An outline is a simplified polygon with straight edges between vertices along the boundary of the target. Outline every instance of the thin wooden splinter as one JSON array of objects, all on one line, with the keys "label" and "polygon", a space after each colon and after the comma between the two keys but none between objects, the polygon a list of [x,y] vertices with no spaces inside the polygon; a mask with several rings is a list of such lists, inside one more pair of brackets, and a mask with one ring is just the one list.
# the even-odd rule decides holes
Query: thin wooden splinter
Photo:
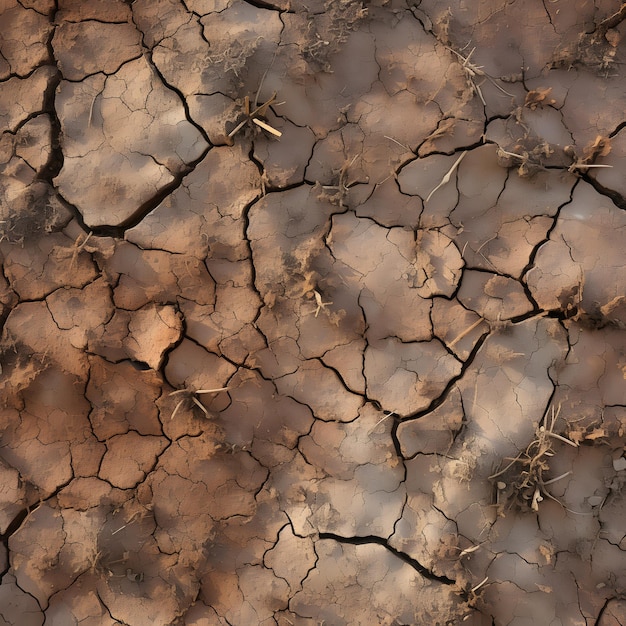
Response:
[{"label": "thin wooden splinter", "polygon": [[279,138],[282,136],[282,132],[274,128],[268,124],[256,118],[252,118],[253,123],[254,123],[263,129],[275,136]]}]

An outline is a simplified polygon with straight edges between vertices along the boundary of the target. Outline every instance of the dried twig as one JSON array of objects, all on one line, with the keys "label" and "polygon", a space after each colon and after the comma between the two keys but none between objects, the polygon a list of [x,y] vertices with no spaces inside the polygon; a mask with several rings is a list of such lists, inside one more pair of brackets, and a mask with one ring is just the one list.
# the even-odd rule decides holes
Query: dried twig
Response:
[{"label": "dried twig", "polygon": [[474,91],[479,97],[484,107],[488,106],[487,105],[482,93],[481,86],[477,81],[475,77],[485,78],[491,82],[496,88],[504,94],[512,98],[515,96],[508,92],[498,84],[496,80],[483,71],[483,66],[478,66],[470,62],[470,59],[476,48],[472,48],[468,55],[465,57],[449,46],[444,46],[458,57],[462,61],[461,66],[467,77],[468,81],[471,85]]}]

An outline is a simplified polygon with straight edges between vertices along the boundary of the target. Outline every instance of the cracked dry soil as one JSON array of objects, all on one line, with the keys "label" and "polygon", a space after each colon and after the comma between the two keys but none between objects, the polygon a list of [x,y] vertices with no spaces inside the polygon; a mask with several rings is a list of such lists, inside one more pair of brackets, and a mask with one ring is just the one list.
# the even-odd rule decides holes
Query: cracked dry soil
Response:
[{"label": "cracked dry soil", "polygon": [[614,0],[413,0],[92,0],[2,0],[0,12],[0,218],[2,358],[0,429],[0,623],[13,626],[188,625],[626,625],[625,381],[626,88],[624,43],[626,6]]}]

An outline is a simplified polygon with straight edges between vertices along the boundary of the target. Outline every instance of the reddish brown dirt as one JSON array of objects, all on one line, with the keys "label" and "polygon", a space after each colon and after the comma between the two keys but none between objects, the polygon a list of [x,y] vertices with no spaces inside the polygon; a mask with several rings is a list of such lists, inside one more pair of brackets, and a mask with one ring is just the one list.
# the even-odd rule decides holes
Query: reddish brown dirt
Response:
[{"label": "reddish brown dirt", "polygon": [[208,625],[626,625],[625,442],[626,414],[626,212],[625,5],[610,0],[451,0],[275,0],[4,0],[0,2],[0,340],[0,624],[13,626]]}]

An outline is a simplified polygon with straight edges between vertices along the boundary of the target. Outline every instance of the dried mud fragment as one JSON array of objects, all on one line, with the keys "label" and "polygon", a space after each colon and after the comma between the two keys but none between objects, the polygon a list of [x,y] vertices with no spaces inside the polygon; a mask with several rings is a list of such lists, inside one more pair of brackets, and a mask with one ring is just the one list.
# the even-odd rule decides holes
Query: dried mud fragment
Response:
[{"label": "dried mud fragment", "polygon": [[8,573],[3,575],[2,585],[0,585],[0,606],[2,606],[2,617],[9,625],[18,624],[25,626],[43,626],[45,618],[36,598],[19,587],[15,575]]},{"label": "dried mud fragment", "polygon": [[226,127],[241,115],[242,107],[240,102],[220,93],[215,93],[210,95],[202,94],[188,96],[187,101],[191,118],[205,130],[211,144],[218,146],[228,145],[232,141],[228,136],[230,131]]},{"label": "dried mud fragment", "polygon": [[103,626],[116,626],[120,623],[112,617],[95,590],[92,577],[80,576],[68,589],[60,590],[50,599],[50,604],[46,612],[46,620],[55,626],[74,623],[80,620],[87,624],[91,623]]},{"label": "dried mud fragment", "polygon": [[[45,12],[45,7],[41,13],[23,6],[26,3],[21,3],[16,0],[7,0],[3,5],[0,14],[0,48],[2,52],[2,57],[0,61],[0,80],[5,80],[10,75],[25,76],[49,60],[49,53],[46,45],[52,26]],[[51,5],[48,10],[52,9]]]},{"label": "dried mud fragment", "polygon": [[626,347],[623,330],[609,327],[599,330],[582,328],[577,325],[569,329],[571,348],[564,362],[560,363],[557,371],[559,387],[554,401],[561,403],[564,418],[572,421],[567,430],[578,434],[584,439],[593,429],[600,429],[607,437],[619,435],[620,423],[604,416],[605,409],[626,405],[626,392],[624,384],[624,351]]},{"label": "dried mud fragment", "polygon": [[113,487],[108,483],[91,475],[87,477],[78,477],[74,479],[66,486],[60,490],[57,496],[59,506],[64,509],[74,509],[78,511],[84,511],[102,506],[115,508],[124,504],[129,497],[120,490]]},{"label": "dried mud fragment", "polygon": [[[267,472],[248,453],[228,454],[218,453],[206,437],[182,437],[162,454],[157,467],[146,481],[147,494],[154,505],[154,512],[158,527],[155,536],[161,550],[168,553],[179,552],[179,561],[199,569],[208,557],[215,570],[222,570],[221,559],[230,559],[230,564],[248,563],[260,559],[269,545],[264,533],[276,533],[277,529],[264,530],[266,512],[258,504],[254,496],[267,478]],[[224,522],[235,516],[239,521]],[[207,553],[203,553],[204,546],[211,548]],[[247,532],[244,527],[250,527],[250,537]]]},{"label": "dried mud fragment", "polygon": [[415,265],[416,275],[411,277],[418,294],[426,299],[436,296],[452,296],[461,277],[461,272],[464,262],[459,251],[452,240],[439,231],[419,231],[417,236]]},{"label": "dried mud fragment", "polygon": [[438,338],[462,361],[466,361],[479,340],[488,329],[487,323],[482,321],[480,316],[461,305],[456,298],[449,300],[442,298],[434,298],[431,314],[434,335]]},{"label": "dried mud fragment", "polygon": [[89,338],[89,350],[112,361],[127,359],[147,364],[150,368],[156,370],[161,366],[166,352],[180,340],[182,329],[182,319],[173,306],[160,306],[152,304],[131,312],[117,309],[110,321],[96,328]]},{"label": "dried mud fragment", "polygon": [[[269,72],[264,84],[269,93],[276,91],[285,102],[280,108],[280,114],[298,126],[308,126],[318,138],[323,138],[332,130],[339,128],[345,119],[346,107],[354,104],[361,96],[370,90],[373,82],[377,79],[378,67],[375,61],[371,34],[363,31],[352,34],[345,42],[343,48],[344,53],[332,58],[332,73],[320,72],[309,64],[303,56],[303,41],[311,31],[306,12],[283,12],[281,19],[285,25],[281,37],[281,43],[272,66],[276,71]],[[355,73],[350,58],[354,54],[361,60],[359,73]],[[264,72],[266,66],[258,69]],[[331,92],[334,96],[328,97]]]},{"label": "dried mud fragment", "polygon": [[184,587],[185,595],[181,594],[178,580],[163,580],[160,572],[167,572],[169,578],[175,578],[176,557],[159,553],[153,542],[144,544],[142,555],[151,566],[147,572],[127,567],[125,571],[117,570],[108,581],[100,579],[97,585],[97,597],[111,614],[116,615],[116,619],[129,623],[139,614],[157,626],[168,626],[181,614],[181,607],[191,603],[190,597],[195,591]]},{"label": "dried mud fragment", "polygon": [[63,166],[55,181],[62,196],[76,206],[89,227],[121,224],[133,218],[143,206],[154,198],[208,148],[201,134],[187,119],[180,98],[160,82],[146,60],[141,58],[126,63],[115,73],[107,77],[95,76],[79,83],[62,81],[57,91],[56,104],[61,125],[65,156]]},{"label": "dried mud fragment", "polygon": [[86,285],[83,289],[67,288],[58,289],[50,294],[46,299],[46,303],[55,322],[60,329],[68,332],[72,345],[82,350],[88,345],[88,338],[99,326],[104,325],[109,321],[113,314],[114,309],[109,285],[100,278],[93,282]]},{"label": "dried mud fragment", "polygon": [[254,623],[263,626],[270,626],[275,614],[281,612],[287,607],[289,588],[286,581],[278,578],[270,571],[260,565],[245,565],[234,571],[230,568],[216,580],[206,579],[208,583],[214,591],[207,595],[206,602],[210,603],[218,615],[224,617],[215,623]]},{"label": "dried mud fragment", "polygon": [[[66,534],[61,513],[47,504],[43,504],[34,511],[21,527],[18,533],[13,534],[9,539],[9,547],[13,554],[12,567],[19,587],[34,597],[42,608],[46,609],[50,597],[57,589],[57,585],[62,588],[69,586],[76,575],[68,569],[68,562],[61,555],[65,547]],[[41,554],[40,558],[34,558],[35,553]]]},{"label": "dried mud fragment", "polygon": [[193,295],[195,301],[180,300],[179,306],[185,320],[187,337],[197,342],[212,352],[222,355],[236,362],[244,362],[248,356],[264,348],[266,343],[255,324],[261,303],[257,293],[252,286],[252,274],[250,264],[245,261],[234,263],[217,261],[208,263],[211,272],[219,281],[215,288],[215,305],[201,305],[196,302],[202,299]]},{"label": "dried mud fragment", "polygon": [[488,478],[506,457],[514,458],[526,449],[536,435],[536,429],[545,412],[554,388],[552,365],[564,356],[566,345],[563,329],[556,320],[536,318],[512,326],[507,330],[493,333],[487,338],[477,354],[471,370],[458,384],[467,421],[462,439],[457,440],[447,455],[454,461],[441,461],[442,480],[434,487],[435,505],[458,524],[459,533],[473,540],[478,540],[485,524],[494,523],[493,492]]},{"label": "dried mud fragment", "polygon": [[[283,188],[304,182],[305,173],[315,142],[315,137],[309,128],[297,126],[290,122],[278,119],[272,122],[273,126],[283,134],[280,140],[254,141],[254,157],[262,164],[264,172],[264,182],[270,189]],[[293,148],[298,145],[298,153],[296,158]]]},{"label": "dried mud fragment", "polygon": [[456,385],[451,390],[444,402],[437,408],[418,419],[401,421],[397,430],[397,436],[400,443],[402,454],[405,458],[411,458],[417,454],[446,454],[452,446],[456,435],[464,423],[465,417],[461,400],[461,395]]},{"label": "dried mud fragment", "polygon": [[376,186],[371,194],[364,201],[351,203],[354,207],[355,214],[360,218],[369,218],[386,227],[405,226],[412,229],[416,229],[420,223],[422,211],[422,202],[420,198],[410,197],[401,192],[396,180],[391,178]]},{"label": "dried mud fragment", "polygon": [[[567,304],[564,299],[571,290],[575,289],[583,312],[602,323],[600,309],[626,290],[621,251],[622,234],[625,224],[624,212],[604,201],[590,186],[578,186],[575,191],[571,203],[562,208],[556,228],[550,233],[550,239],[538,250],[533,266],[528,272],[526,281],[533,297],[541,308],[547,310],[563,310]],[[612,277],[611,281],[604,280],[608,274]]]},{"label": "dried mud fragment", "polygon": [[[11,202],[0,205],[3,218],[0,228],[0,237],[12,244],[24,245],[28,239],[29,243],[34,242],[42,235],[56,233],[71,221],[71,211],[52,193],[52,189],[46,182],[37,180],[35,171],[29,167],[26,177],[22,181],[5,171],[6,176],[1,180],[7,185],[2,187],[7,196],[11,198]],[[20,159],[11,159],[11,163],[18,162],[26,167]],[[7,250],[7,244],[3,244],[2,249]],[[67,258],[74,256],[73,251]]]},{"label": "dried mud fragment", "polygon": [[129,335],[123,342],[131,359],[147,363],[153,370],[158,370],[162,363],[166,352],[179,341],[182,333],[182,321],[179,314],[174,307],[160,307],[151,305],[138,310],[130,316],[128,327]]},{"label": "dried mud fragment", "polygon": [[[567,121],[568,129],[571,133],[578,151],[582,153],[584,147],[595,140],[598,135],[605,136],[610,136],[623,120],[623,110],[622,103],[626,93],[623,81],[612,81],[605,78],[606,71],[588,70],[582,67],[570,75],[569,69],[551,71],[551,85],[566,95],[561,111]],[[602,103],[602,106],[583,107],[579,105],[591,93],[595,103]]]},{"label": "dried mud fragment", "polygon": [[[153,48],[152,60],[169,85],[173,86],[189,98],[193,98],[197,94],[211,94],[217,92],[231,96],[232,89],[228,77],[218,74],[218,68],[213,66],[209,57],[211,46],[203,35],[203,27],[197,18],[192,18],[184,11],[179,3],[171,0],[155,2],[136,2],[134,13],[144,35],[144,41]],[[195,120],[199,122],[204,120],[205,114],[200,114]],[[162,20],[163,13],[169,13],[170,20]]]},{"label": "dried mud fragment", "polygon": [[397,472],[401,467],[394,457],[393,447],[387,435],[392,425],[385,415],[368,403],[360,411],[357,419],[349,423],[327,422],[316,421],[308,434],[299,440],[298,448],[312,465],[322,468],[331,476],[347,482],[355,477],[355,471],[362,465],[379,465],[381,474],[388,472],[397,479]]},{"label": "dried mud fragment", "polygon": [[340,345],[325,352],[321,358],[322,362],[327,366],[336,370],[349,390],[361,395],[365,394],[366,381],[363,372],[363,355],[366,345],[365,339],[358,339],[344,345]]},{"label": "dried mud fragment", "polygon": [[229,92],[216,88],[220,78],[230,73],[237,78],[241,76],[250,79],[246,71],[250,65],[256,66],[255,69],[262,68],[261,73],[270,65],[277,46],[274,42],[280,41],[280,34],[284,27],[279,12],[254,6],[242,0],[234,0],[223,10],[207,14],[200,19],[203,29],[203,37],[212,44],[208,57],[209,63],[205,69],[207,84],[211,85],[211,91]]},{"label": "dried mud fragment", "polygon": [[618,626],[626,621],[626,602],[618,599],[611,599],[607,604],[598,622],[598,626]]},{"label": "dried mud fragment", "polygon": [[213,148],[202,162],[182,181],[181,186],[148,215],[135,227],[126,232],[126,239],[145,249],[157,249],[179,254],[192,255],[204,260],[207,255],[211,258],[236,261],[249,257],[249,252],[244,240],[244,210],[260,195],[261,181],[258,169],[250,160],[244,146]]},{"label": "dried mud fragment", "polygon": [[[523,6],[488,3],[481,3],[468,8],[457,0],[444,7],[433,0],[420,4],[421,11],[425,12],[437,27],[436,32],[442,39],[446,35],[454,42],[466,42],[470,40],[478,44],[471,63],[484,67],[484,71],[495,77],[506,75],[517,74],[523,65],[528,76],[535,76],[548,65],[550,59],[546,57],[546,50],[552,51],[562,42],[563,34],[557,32],[550,20],[546,19],[546,10],[542,2],[534,0]],[[567,36],[576,39],[583,28],[580,23],[584,24],[584,15]],[[499,30],[507,24],[515,24],[516,28],[511,30],[507,37],[502,37]],[[506,101],[505,95],[500,93],[502,101]],[[587,7],[588,18],[592,9]]]},{"label": "dried mud fragment", "polygon": [[370,341],[365,353],[365,374],[367,385],[368,397],[377,400],[386,410],[393,411],[402,417],[425,409],[442,394],[447,386],[461,371],[461,363],[449,353],[438,339],[420,342],[403,342],[396,338],[390,338],[385,340]]},{"label": "dried mud fragment", "polygon": [[[63,372],[59,369],[49,368],[39,373],[23,395],[24,407],[17,416],[3,424],[2,439],[2,454],[4,459],[19,470],[22,477],[48,495],[67,482],[74,475],[88,475],[96,469],[99,463],[98,444],[88,428],[87,415],[88,407],[83,396],[82,386],[75,376]],[[76,434],[71,440],[67,436],[68,428]]]},{"label": "dried mud fragment", "polygon": [[176,0],[134,0],[132,7],[132,18],[143,35],[144,43],[148,48],[153,49],[160,41],[177,33],[181,27],[191,21],[189,13],[185,10],[185,6]]},{"label": "dried mud fragment", "polygon": [[225,575],[231,578],[236,571],[240,573],[249,567],[256,570],[256,564],[261,565],[263,556],[268,549],[274,545],[280,529],[289,521],[284,512],[276,508],[276,497],[269,490],[265,489],[265,482],[262,489],[256,489],[257,493],[255,497],[257,505],[255,514],[253,518],[237,517],[227,522],[221,522],[221,531],[215,544],[215,557],[212,561],[215,575],[211,576],[210,584],[218,580],[220,575]]},{"label": "dried mud fragment", "polygon": [[122,435],[117,435],[107,440],[106,444],[107,450],[102,459],[98,476],[115,487],[122,489],[130,489],[135,487],[144,480],[146,476],[153,468],[159,455],[168,443],[163,437],[156,437],[148,435],[141,435],[132,431]]},{"label": "dried mud fragment", "polygon": [[108,265],[110,271],[118,273],[119,278],[115,287],[113,299],[118,308],[129,310],[136,310],[151,303],[176,303],[179,297],[195,300],[198,304],[213,304],[215,297],[215,285],[205,266],[198,258],[185,255],[172,254],[158,250],[142,250],[130,244],[122,243],[116,247],[115,252]]},{"label": "dried mud fragment", "polygon": [[274,381],[279,392],[309,406],[315,417],[322,420],[353,421],[363,403],[363,399],[359,396],[348,391],[334,371],[325,367],[317,358],[301,362],[297,371],[292,374],[288,374]]},{"label": "dried mud fragment", "polygon": [[[267,305],[271,308],[279,298],[300,298],[309,291],[318,286],[316,272],[317,257],[323,256],[323,236],[333,209],[332,205],[320,198],[316,188],[305,185],[280,193],[271,193],[254,204],[250,211],[248,233],[254,261],[257,269],[256,286]],[[284,251],[280,256],[276,256],[276,250]]]},{"label": "dried mud fragment", "polygon": [[125,362],[113,364],[95,356],[90,358],[90,374],[85,395],[91,405],[89,417],[94,435],[101,441],[116,435],[123,434],[131,430],[143,435],[161,435],[161,427],[158,417],[158,410],[155,403],[162,391],[162,381],[154,372],[137,370],[132,364]]},{"label": "dried mud fragment", "polygon": [[101,21],[81,21],[76,23],[62,22],[55,29],[52,45],[59,68],[64,78],[71,81],[79,81],[94,73],[114,74],[126,62],[141,55],[141,41],[140,34],[132,23],[124,23],[108,24]]},{"label": "dried mud fragment", "polygon": [[465,307],[476,312],[483,318],[490,321],[506,320],[526,314],[533,310],[533,305],[528,299],[520,282],[504,276],[479,271],[465,270],[463,274],[463,280],[457,295],[458,300]]},{"label": "dried mud fragment", "polygon": [[31,238],[21,246],[14,245],[9,247],[5,257],[5,271],[12,289],[24,300],[40,300],[55,290],[62,287],[71,287],[80,289],[96,278],[97,274],[95,267],[87,255],[73,254],[77,249],[72,247],[73,242],[61,233],[52,233],[44,237]]},{"label": "dried mud fragment", "polygon": [[122,0],[93,0],[86,4],[80,0],[59,0],[56,16],[58,21],[78,22],[88,20],[97,20],[101,22],[121,22],[130,21],[131,17],[131,10],[128,4]]},{"label": "dried mud fragment", "polygon": [[106,519],[101,522],[97,539],[97,548],[100,554],[96,558],[97,569],[101,574],[94,583],[98,597],[111,613],[128,623],[137,615],[146,615],[157,624],[169,624],[187,608],[197,593],[197,582],[190,577],[188,568],[180,564],[176,556],[160,552],[154,537],[155,521],[150,509],[131,499],[107,515]]},{"label": "dried mud fragment", "polygon": [[418,271],[415,265],[416,253],[415,237],[412,232],[398,228],[388,231],[369,219],[360,219],[348,214],[334,216],[330,235],[332,255],[345,266],[336,265],[337,269],[351,288],[350,296],[359,302],[369,326],[367,339],[375,339],[394,335],[404,341],[431,339],[432,333],[429,317],[430,303],[418,294],[413,278]]},{"label": "dried mud fragment", "polygon": [[35,117],[24,124],[17,132],[15,138],[15,151],[16,155],[23,159],[37,174],[40,174],[42,169],[46,166],[50,158],[51,152],[51,125],[50,118],[46,113]]},{"label": "dried mud fragment", "polygon": [[[398,182],[400,190],[403,194],[420,197],[423,201],[427,199],[440,180],[446,175],[459,157],[455,155],[450,156],[440,155],[434,155],[423,158],[415,159],[400,169],[398,173]],[[457,204],[459,199],[457,186],[451,182],[456,179],[456,170],[450,183],[437,190],[433,198],[421,213],[419,223],[426,228],[434,228],[443,226],[449,223],[449,213]]]},{"label": "dried mud fragment", "polygon": [[258,373],[240,370],[229,383],[237,391],[232,393],[232,404],[221,413],[221,427],[224,438],[224,448],[234,451],[238,449],[250,450],[256,459],[266,467],[270,467],[280,462],[283,452],[282,448],[294,449],[303,435],[309,432],[314,419],[310,408],[287,397],[277,394],[275,385],[263,379]]},{"label": "dried mud fragment", "polygon": [[26,506],[26,499],[27,493],[26,488],[20,478],[19,472],[14,468],[6,464],[3,459],[0,463],[0,483],[2,486],[0,490],[0,533],[4,536],[8,527],[17,514]]},{"label": "dried mud fragment", "polygon": [[184,338],[169,354],[165,370],[165,375],[168,381],[174,386],[191,390],[214,389],[227,386],[231,377],[236,370],[235,366],[227,360],[209,352],[189,339]]},{"label": "dried mud fragment", "polygon": [[272,570],[275,576],[284,579],[288,583],[291,594],[301,589],[303,581],[311,568],[315,565],[317,558],[315,553],[313,540],[309,537],[300,537],[295,535],[291,526],[287,525],[280,530],[275,546],[266,552],[263,559],[264,565]]},{"label": "dried mud fragment", "polygon": [[357,124],[344,124],[341,129],[332,131],[322,140],[316,141],[312,156],[306,168],[306,178],[332,190],[336,190],[337,194],[330,194],[328,196],[345,194],[349,188],[357,182],[367,182],[368,177],[364,169],[366,165],[363,156],[365,133]]},{"label": "dried mud fragment", "polygon": [[3,332],[3,345],[7,347],[18,346],[33,358],[36,354],[45,363],[53,363],[62,370],[78,377],[85,375],[87,361],[85,354],[73,345],[70,334],[59,329],[48,309],[45,302],[24,302],[15,307],[8,316]]},{"label": "dried mud fragment", "polygon": [[[393,457],[393,448],[388,437],[373,433],[381,419],[380,414],[369,405],[362,409],[359,418],[350,424],[334,424],[314,425],[310,437],[302,440],[299,448],[309,463],[324,470],[330,476],[318,485],[306,490],[314,500],[308,522],[320,532],[330,532],[343,536],[360,536],[373,535],[387,537],[393,532],[393,527],[401,512],[405,499],[405,490],[403,486],[404,469]],[[331,459],[329,442],[336,444],[335,453],[340,455],[337,460]],[[363,452],[365,440],[371,443],[369,459]],[[389,430],[386,426],[380,428],[385,432]]]},{"label": "dried mud fragment", "polygon": [[[351,545],[325,539],[315,543],[318,560],[315,568],[304,581],[302,590],[295,594],[290,603],[290,609],[303,619],[323,620],[342,626],[353,623],[369,623],[372,619],[391,624],[394,620],[406,623],[418,623],[421,619],[434,623],[438,620],[462,621],[464,611],[451,588],[425,579],[408,564],[403,563],[383,546],[374,544],[364,545]],[[332,596],[335,600],[329,604],[324,599]]]},{"label": "dried mud fragment", "polygon": [[433,498],[429,491],[432,486],[433,476],[438,469],[436,457],[418,455],[414,460],[406,463],[407,473],[406,485],[407,493],[405,505],[389,539],[389,545],[412,558],[437,576],[444,576],[452,579],[462,579],[461,569],[459,561],[461,549],[458,545],[461,541],[454,520],[449,519],[433,505]]}]

